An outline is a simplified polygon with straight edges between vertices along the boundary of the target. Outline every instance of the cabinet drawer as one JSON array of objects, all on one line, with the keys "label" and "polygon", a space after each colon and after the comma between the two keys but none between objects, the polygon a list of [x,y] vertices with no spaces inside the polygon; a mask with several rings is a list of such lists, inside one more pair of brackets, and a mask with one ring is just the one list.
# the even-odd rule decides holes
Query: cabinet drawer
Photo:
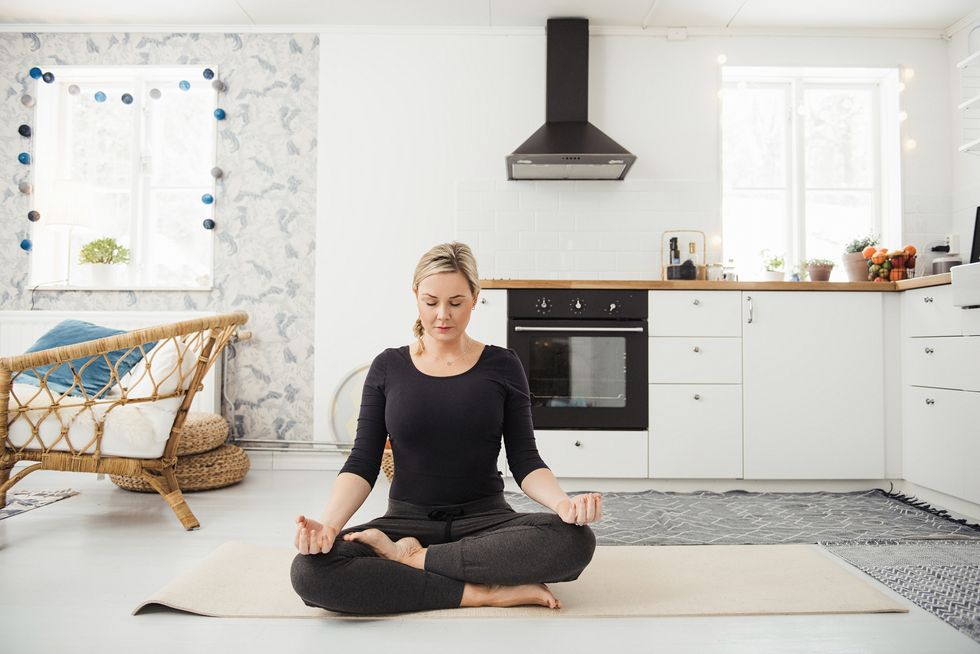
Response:
[{"label": "cabinet drawer", "polygon": [[970,336],[980,336],[980,308],[966,309],[960,309],[961,315],[962,334]]},{"label": "cabinet drawer", "polygon": [[649,332],[651,336],[741,336],[741,310],[740,293],[736,291],[650,291],[649,296]]},{"label": "cabinet drawer", "polygon": [[975,473],[976,461],[980,460],[980,440],[976,436],[976,416],[980,414],[980,393],[930,388],[906,387],[903,404],[903,478],[913,482],[971,502],[980,503],[980,477]]},{"label": "cabinet drawer", "polygon": [[980,369],[973,362],[980,362],[980,337],[943,337],[939,338],[905,338],[904,366],[906,371],[905,383],[910,385],[974,391],[980,391]]},{"label": "cabinet drawer", "polygon": [[648,431],[556,430],[535,430],[535,438],[540,456],[556,477],[574,477],[611,478],[615,477],[646,478],[648,474],[647,466],[648,452]]},{"label": "cabinet drawer", "polygon": [[905,335],[910,337],[947,336],[962,335],[961,309],[952,305],[952,291],[949,285],[904,291],[903,299],[903,320],[905,327]]},{"label": "cabinet drawer", "polygon": [[650,390],[650,457],[649,466],[651,478],[742,478],[742,387],[738,385],[651,385]]},{"label": "cabinet drawer", "polygon": [[684,338],[658,337],[649,339],[649,374],[651,383],[718,383],[741,384],[741,339],[729,337],[706,337]]}]

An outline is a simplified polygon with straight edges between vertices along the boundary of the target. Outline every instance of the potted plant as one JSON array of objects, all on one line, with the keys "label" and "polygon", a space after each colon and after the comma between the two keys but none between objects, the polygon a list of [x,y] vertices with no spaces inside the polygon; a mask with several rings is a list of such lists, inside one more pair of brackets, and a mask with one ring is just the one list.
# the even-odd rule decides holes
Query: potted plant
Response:
[{"label": "potted plant", "polygon": [[833,260],[815,258],[806,260],[807,271],[811,281],[828,281],[832,270],[835,265]]},{"label": "potted plant", "polygon": [[111,236],[91,241],[83,245],[80,251],[78,263],[90,266],[94,285],[111,285],[120,266],[127,264],[130,260],[130,250],[121,245]]},{"label": "potted plant", "polygon": [[868,267],[866,263],[867,256],[866,251],[870,248],[874,248],[879,242],[879,237],[873,234],[870,234],[862,238],[858,238],[851,241],[845,245],[845,252],[842,257],[842,264],[847,274],[849,281],[866,281],[868,274]]},{"label": "potted plant", "polygon": [[785,261],[782,255],[772,255],[768,249],[760,251],[764,268],[763,279],[767,281],[784,281],[785,277],[784,267]]}]

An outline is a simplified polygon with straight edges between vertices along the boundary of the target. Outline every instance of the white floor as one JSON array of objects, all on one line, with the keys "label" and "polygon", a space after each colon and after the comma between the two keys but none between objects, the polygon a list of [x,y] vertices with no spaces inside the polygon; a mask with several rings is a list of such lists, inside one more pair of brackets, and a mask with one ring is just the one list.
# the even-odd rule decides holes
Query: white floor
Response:
[{"label": "white floor", "polygon": [[[909,614],[563,620],[407,620],[349,621],[298,619],[213,619],[166,610],[135,616],[129,614],[142,599],[230,539],[292,548],[293,520],[298,513],[320,514],[335,473],[320,471],[252,470],[242,484],[217,491],[188,494],[189,502],[203,528],[186,533],[159,495],[129,493],[91,474],[35,472],[14,489],[76,488],[81,494],[0,522],[0,649],[6,652],[174,652],[245,653],[277,651],[438,652],[459,649],[469,652],[535,651],[564,652],[775,652],[951,654],[980,651],[980,645],[869,577],[865,578],[909,608]],[[372,494],[350,524],[366,521],[383,513],[389,488],[382,474]],[[580,490],[573,480],[562,484],[566,491]],[[848,564],[840,563],[860,576],[866,576]]]}]

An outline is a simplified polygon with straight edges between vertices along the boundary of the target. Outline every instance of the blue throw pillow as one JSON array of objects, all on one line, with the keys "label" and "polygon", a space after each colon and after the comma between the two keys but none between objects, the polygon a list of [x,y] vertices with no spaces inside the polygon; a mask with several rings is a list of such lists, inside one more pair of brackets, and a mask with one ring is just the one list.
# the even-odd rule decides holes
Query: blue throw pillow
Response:
[{"label": "blue throw pillow", "polygon": [[[47,385],[53,393],[63,394],[67,391],[71,395],[84,397],[85,393],[77,385],[71,389],[74,382],[74,371],[79,371],[88,361],[93,360],[82,372],[80,381],[89,397],[93,397],[109,385],[112,379],[109,361],[118,370],[118,379],[122,377],[144,357],[138,348],[126,355],[127,349],[114,350],[104,356],[84,357],[71,360],[70,367],[64,363],[36,367],[37,375],[30,369],[22,372],[17,378],[17,382],[39,385],[38,377],[43,378],[47,375]],[[126,333],[124,330],[112,329],[77,320],[65,320],[40,337],[26,352],[30,353]],[[153,342],[142,345],[147,353],[157,344]]]}]

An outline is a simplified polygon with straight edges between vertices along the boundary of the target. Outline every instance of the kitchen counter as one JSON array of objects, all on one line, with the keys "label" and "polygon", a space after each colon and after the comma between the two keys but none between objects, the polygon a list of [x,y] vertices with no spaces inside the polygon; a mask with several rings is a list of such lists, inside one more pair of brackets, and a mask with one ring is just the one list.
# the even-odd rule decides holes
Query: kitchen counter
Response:
[{"label": "kitchen counter", "polygon": [[481,287],[485,289],[625,289],[648,290],[715,290],[800,291],[852,291],[889,292],[943,285],[951,283],[951,273],[931,275],[895,282],[783,282],[759,281],[733,282],[721,281],[639,280],[555,280],[499,279],[480,280]]}]

